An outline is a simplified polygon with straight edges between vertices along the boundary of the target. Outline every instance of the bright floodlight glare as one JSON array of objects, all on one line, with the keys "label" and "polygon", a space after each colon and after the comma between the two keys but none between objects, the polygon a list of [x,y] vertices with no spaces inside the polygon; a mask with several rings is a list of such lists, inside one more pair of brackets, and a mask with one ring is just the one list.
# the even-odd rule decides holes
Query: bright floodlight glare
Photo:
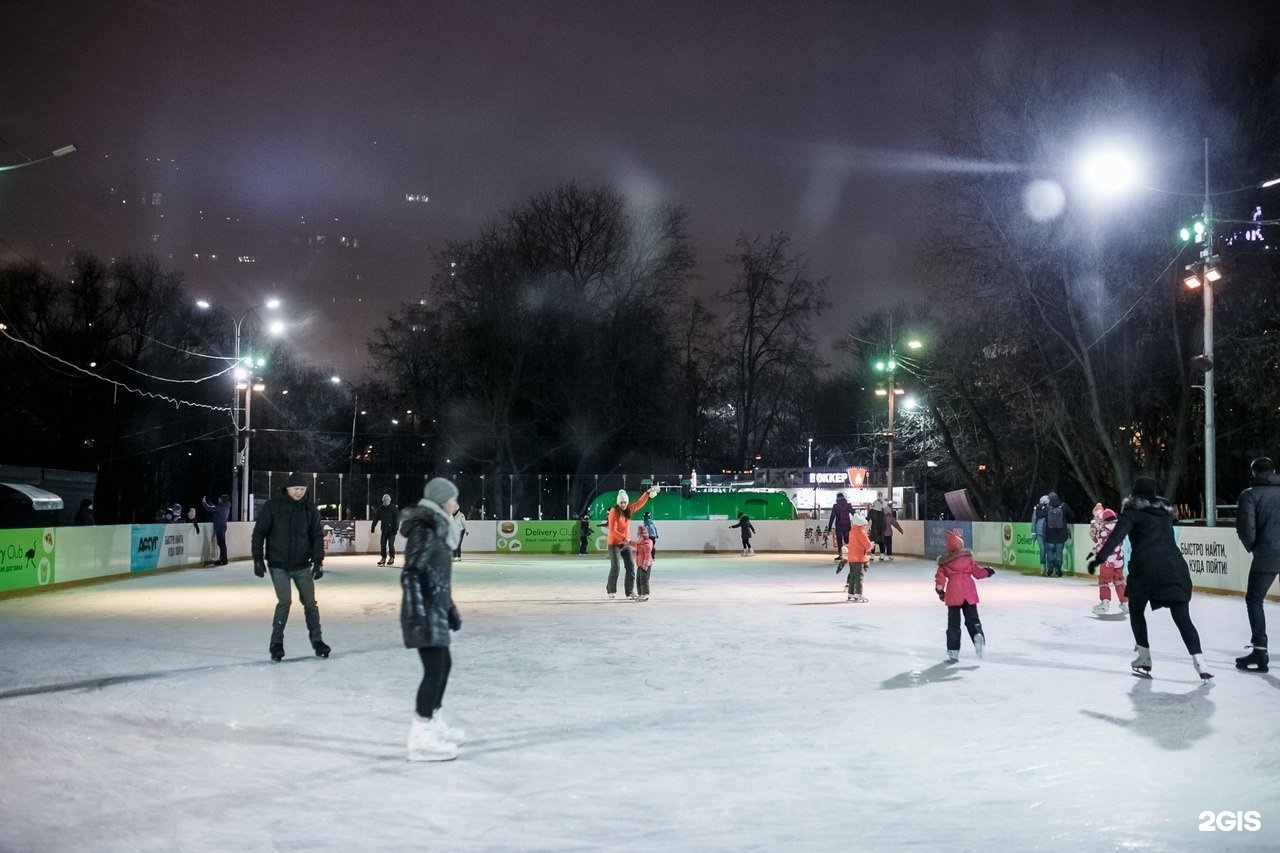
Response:
[{"label": "bright floodlight glare", "polygon": [[911,349],[920,349],[923,345],[921,341],[913,339],[907,342],[907,346]]},{"label": "bright floodlight glare", "polygon": [[70,144],[53,150],[51,156],[56,157],[60,157],[77,151],[75,144]]},{"label": "bright floodlight glare", "polygon": [[1200,287],[1202,283],[1198,275],[1192,274],[1185,277],[1183,280],[1185,286],[1190,289],[1194,289]]},{"label": "bright floodlight glare", "polygon": [[904,400],[904,406],[909,409],[916,409],[919,405],[917,399],[911,397]]},{"label": "bright floodlight glare", "polygon": [[874,393],[878,396],[887,396],[887,391],[883,388],[876,388]]},{"label": "bright floodlight glare", "polygon": [[269,329],[270,333],[274,335],[279,335],[283,333],[285,329],[285,326],[283,322],[274,322]]},{"label": "bright floodlight glare", "polygon": [[278,298],[274,298],[269,300],[265,303],[265,307],[269,309],[273,309],[278,308],[280,304],[280,300]]},{"label": "bright floodlight glare", "polygon": [[1059,217],[1065,208],[1066,200],[1065,192],[1056,181],[1042,179],[1031,182],[1023,192],[1023,204],[1025,212],[1034,221],[1044,223],[1051,221]]},{"label": "bright floodlight glare", "polygon": [[331,382],[335,383],[336,384],[340,383],[342,381],[340,377],[336,375],[332,375],[334,376],[331,376]]},{"label": "bright floodlight glare", "polygon": [[1261,183],[1259,188],[1268,188],[1280,184],[1280,177],[1270,179]]},{"label": "bright floodlight glare", "polygon": [[1106,150],[1094,154],[1085,161],[1084,170],[1085,179],[1094,190],[1107,194],[1112,194],[1120,192],[1127,188],[1135,179],[1133,162],[1117,150]]},{"label": "bright floodlight glare", "polygon": [[212,307],[210,302],[204,299],[196,300],[196,306],[202,309],[206,310]]},{"label": "bright floodlight glare", "polygon": [[1222,274],[1216,267],[1208,266],[1205,271],[1204,275],[1206,280],[1210,282],[1217,282],[1222,278]]}]

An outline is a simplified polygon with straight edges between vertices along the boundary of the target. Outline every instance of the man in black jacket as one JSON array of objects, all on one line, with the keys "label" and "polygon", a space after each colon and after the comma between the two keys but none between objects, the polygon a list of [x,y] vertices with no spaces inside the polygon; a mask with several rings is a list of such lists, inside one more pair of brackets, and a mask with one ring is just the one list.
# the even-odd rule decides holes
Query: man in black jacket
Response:
[{"label": "man in black jacket", "polygon": [[256,521],[252,536],[252,551],[255,575],[263,578],[269,568],[277,599],[269,650],[272,660],[278,662],[284,657],[283,636],[291,605],[291,584],[297,587],[313,649],[318,657],[327,658],[331,650],[323,641],[314,583],[323,576],[324,545],[322,524],[318,510],[306,498],[308,484],[306,476],[296,474],[289,476],[281,495],[271,499],[263,507]]},{"label": "man in black jacket", "polygon": [[389,494],[383,494],[381,504],[374,512],[371,533],[375,531],[380,523],[382,527],[380,550],[381,558],[377,566],[395,565],[395,543],[399,525],[400,512],[398,506],[394,505]]},{"label": "man in black jacket", "polygon": [[1267,673],[1269,668],[1264,603],[1266,593],[1280,573],[1280,481],[1273,460],[1262,456],[1251,463],[1251,486],[1239,495],[1236,526],[1237,533],[1245,549],[1253,555],[1245,600],[1250,625],[1252,650],[1249,655],[1236,659],[1237,668],[1244,671]]}]

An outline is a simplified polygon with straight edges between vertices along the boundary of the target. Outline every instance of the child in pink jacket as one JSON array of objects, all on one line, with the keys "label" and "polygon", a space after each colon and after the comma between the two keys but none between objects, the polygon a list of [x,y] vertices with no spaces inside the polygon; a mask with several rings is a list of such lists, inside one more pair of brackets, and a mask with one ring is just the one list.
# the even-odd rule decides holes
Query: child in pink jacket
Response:
[{"label": "child in pink jacket", "polygon": [[[1110,585],[1114,584],[1119,604],[1119,610],[1123,613],[1128,613],[1128,601],[1124,576],[1124,558],[1122,548],[1118,547],[1105,557],[1098,567],[1099,603],[1092,608],[1092,612],[1098,616],[1108,613],[1111,597]],[[1098,512],[1098,529],[1096,533],[1092,524],[1090,533],[1095,543],[1095,552],[1108,538],[1116,526],[1117,514],[1108,508]]]},{"label": "child in pink jacket", "polygon": [[985,641],[977,607],[979,600],[975,579],[989,577],[994,574],[994,569],[978,565],[973,559],[970,551],[965,548],[961,530],[948,530],[946,536],[946,552],[937,558],[938,568],[935,577],[935,592],[948,608],[948,624],[946,635],[948,657],[951,662],[958,661],[960,646],[960,622],[962,616],[978,657],[982,657]]},{"label": "child in pink jacket", "polygon": [[654,542],[649,536],[645,527],[641,525],[638,529],[638,539],[632,543],[635,551],[637,580],[636,590],[637,594],[635,600],[640,602],[647,601],[649,597],[650,588],[649,584],[651,571],[653,564]]}]

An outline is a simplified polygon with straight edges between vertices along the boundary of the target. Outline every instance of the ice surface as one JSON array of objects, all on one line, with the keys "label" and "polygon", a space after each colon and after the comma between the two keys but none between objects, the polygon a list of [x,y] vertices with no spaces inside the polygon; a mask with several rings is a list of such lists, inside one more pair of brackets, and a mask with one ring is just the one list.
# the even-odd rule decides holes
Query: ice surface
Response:
[{"label": "ice surface", "polygon": [[[945,609],[932,593],[932,564],[916,558],[873,564],[864,584],[870,604],[847,603],[830,559],[813,555],[710,556],[658,554],[648,603],[604,598],[605,562],[598,557],[470,556],[455,565],[455,598],[464,617],[444,708],[473,737],[451,764],[408,763],[404,751],[421,665],[399,641],[397,569],[376,568],[376,557],[333,557],[318,588],[330,660],[313,658],[296,602],[280,665],[267,658],[273,591],[245,562],[0,601],[0,851],[706,850],[1215,850],[1280,848],[1280,679],[1233,670],[1249,631],[1242,599],[1198,594],[1191,604],[1214,681],[1202,687],[1165,610],[1150,615],[1155,679],[1136,679],[1129,671],[1133,640],[1122,617],[1093,617],[1097,589],[1084,580],[1031,578],[1006,570],[979,584],[988,646],[980,661],[966,638],[959,664],[945,664]],[[1261,829],[1204,832],[1202,812],[1259,811]]]}]

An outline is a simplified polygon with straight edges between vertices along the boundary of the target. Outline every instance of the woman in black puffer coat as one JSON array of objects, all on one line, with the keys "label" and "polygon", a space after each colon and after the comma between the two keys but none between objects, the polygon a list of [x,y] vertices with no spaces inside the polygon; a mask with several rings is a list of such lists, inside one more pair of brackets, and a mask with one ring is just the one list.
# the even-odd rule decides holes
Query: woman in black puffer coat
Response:
[{"label": "woman in black puffer coat", "polygon": [[1136,674],[1150,675],[1151,663],[1145,609],[1149,602],[1153,610],[1168,608],[1192,659],[1194,668],[1204,681],[1212,677],[1203,666],[1200,639],[1189,613],[1192,586],[1189,569],[1174,537],[1172,507],[1165,498],[1157,496],[1155,479],[1139,476],[1134,482],[1132,493],[1125,501],[1113,530],[1088,563],[1088,572],[1093,575],[1100,563],[1129,537],[1131,546],[1126,591],[1129,597],[1129,614],[1138,656],[1131,665]]},{"label": "woman in black puffer coat", "polygon": [[451,596],[452,555],[460,540],[460,533],[451,517],[457,506],[458,489],[445,478],[434,478],[425,485],[423,501],[403,511],[400,518],[400,532],[407,538],[401,582],[403,592],[400,618],[405,646],[417,649],[423,665],[423,677],[417,692],[416,707],[409,738],[409,760],[449,760],[456,757],[458,744],[465,740],[465,733],[445,723],[440,710],[451,667],[450,632],[461,628],[461,620]]}]

